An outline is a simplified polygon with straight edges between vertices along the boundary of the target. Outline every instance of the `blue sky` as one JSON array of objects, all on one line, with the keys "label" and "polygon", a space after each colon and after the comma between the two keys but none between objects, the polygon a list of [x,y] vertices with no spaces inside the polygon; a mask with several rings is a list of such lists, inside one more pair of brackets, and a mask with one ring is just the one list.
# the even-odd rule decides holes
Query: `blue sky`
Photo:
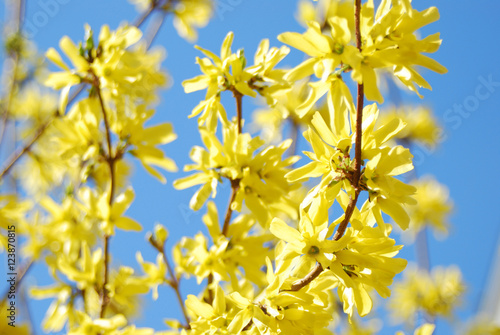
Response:
[{"label": "blue sky", "polygon": [[[495,33],[500,31],[498,16],[500,1],[463,2],[441,1],[414,2],[419,10],[435,4],[441,12],[441,21],[432,24],[421,31],[423,36],[439,31],[443,40],[442,48],[432,56],[449,69],[449,73],[441,76],[427,71],[424,76],[433,87],[432,91],[421,90],[425,100],[421,101],[415,95],[403,93],[402,98],[405,103],[424,103],[432,108],[445,131],[444,141],[437,150],[417,149],[415,164],[420,175],[432,174],[449,188],[456,207],[451,222],[450,236],[445,241],[437,241],[430,235],[431,265],[459,264],[468,287],[464,303],[458,314],[458,319],[467,319],[475,309],[484,286],[499,234],[500,220],[498,194],[500,182],[495,173],[499,163],[500,125],[499,103],[500,97],[500,69],[498,62],[500,47]],[[155,42],[164,46],[168,52],[164,65],[172,79],[172,86],[162,94],[153,123],[168,121],[173,123],[178,139],[164,148],[168,156],[174,158],[180,168],[180,172],[167,175],[168,185],[160,184],[136,165],[132,180],[137,198],[128,213],[146,227],[143,233],[118,233],[112,240],[113,265],[127,265],[138,269],[134,254],[139,249],[148,261],[154,260],[155,254],[145,241],[144,235],[157,221],[167,226],[170,232],[169,248],[184,235],[191,236],[203,229],[201,220],[204,210],[192,213],[187,206],[195,188],[182,191],[173,190],[172,181],[184,175],[181,168],[190,161],[188,155],[190,148],[201,143],[196,127],[196,119],[186,119],[191,110],[203,97],[203,93],[185,95],[181,85],[182,81],[200,73],[194,59],[201,54],[190,44],[177,35],[169,18]],[[200,30],[198,44],[209,50],[219,51],[221,42],[229,30],[235,32],[234,49],[244,47],[247,55],[253,55],[261,39],[269,38],[273,46],[282,45],[275,37],[282,32],[304,30],[295,20],[296,1],[284,0],[218,0],[218,9],[207,27]],[[83,25],[88,22],[97,32],[103,23],[115,28],[123,21],[133,22],[137,14],[133,6],[124,0],[88,1],[64,0],[29,1],[25,20],[41,52],[57,44],[62,35],[69,35],[75,42],[83,38]],[[173,292],[167,287],[160,290],[160,299],[153,303],[148,296],[142,317],[137,320],[138,325],[163,329],[162,318],[180,317]],[[35,266],[25,283],[45,285],[51,283],[43,266]],[[32,302],[31,309],[35,325],[39,326],[50,301]],[[304,55],[293,49],[283,64],[290,66],[297,65]],[[217,202],[221,212],[227,203],[229,187],[223,187]],[[192,281],[185,281],[182,288],[183,294],[199,292]],[[243,109],[246,115],[259,106],[245,98]],[[402,256],[414,260],[413,246],[403,248]],[[439,324],[438,332],[446,334],[446,324]],[[228,113],[234,113],[234,107],[230,104],[227,108]],[[306,148],[303,140],[300,149]],[[2,6],[1,18],[5,17]]]}]

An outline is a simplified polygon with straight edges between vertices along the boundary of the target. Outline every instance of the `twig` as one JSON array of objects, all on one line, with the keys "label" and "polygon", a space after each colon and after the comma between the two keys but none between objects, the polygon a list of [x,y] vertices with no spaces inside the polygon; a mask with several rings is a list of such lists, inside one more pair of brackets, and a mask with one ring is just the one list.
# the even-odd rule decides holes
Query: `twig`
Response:
[{"label": "twig", "polygon": [[187,313],[187,310],[185,306],[184,301],[180,292],[180,283],[166,255],[164,245],[160,245],[152,236],[149,240],[152,245],[162,256],[163,260],[166,265],[169,276],[169,284],[174,290],[181,309],[186,322],[185,329],[190,329],[190,319]]},{"label": "twig", "polygon": [[[339,225],[332,240],[338,241],[344,234],[351,217],[354,211],[360,191],[359,184],[361,173],[361,165],[362,161],[361,157],[362,135],[363,104],[364,100],[364,93],[363,84],[358,84],[356,120],[355,156],[355,170],[353,174],[352,183],[355,190],[354,198],[351,197],[348,205],[345,211],[345,216],[343,220]],[[307,285],[319,275],[324,269],[318,262],[315,267],[303,278],[293,283],[290,290],[295,291],[299,290]],[[355,0],[355,11],[356,41],[357,47],[361,52],[360,12],[361,4],[361,0]]]},{"label": "twig", "polygon": [[[115,176],[114,169],[115,157],[113,153],[113,149],[110,126],[100,87],[100,82],[98,76],[94,74],[94,81],[93,85],[96,90],[102,113],[105,126],[106,135],[108,151],[106,158],[110,172],[110,186],[108,203],[110,207],[112,206],[114,197],[115,187]],[[106,286],[109,281],[109,245],[111,236],[105,233],[104,240],[104,278],[102,288],[102,296],[100,318],[104,317],[106,308],[110,301]]]},{"label": "twig", "polygon": [[[20,270],[17,275],[17,279],[15,284],[16,290],[20,285],[22,281],[22,280],[31,268],[34,262],[33,259],[29,259],[25,264],[25,265],[20,267]],[[5,293],[3,294],[3,298],[1,302],[0,303],[0,307],[4,304],[7,299],[9,288],[7,288]]]},{"label": "twig", "polygon": [[233,211],[231,207],[232,202],[235,200],[237,193],[239,189],[239,185],[240,179],[235,179],[237,180],[231,180],[231,193],[223,225],[222,232],[221,230],[222,235],[226,236],[228,231],[232,214]]}]

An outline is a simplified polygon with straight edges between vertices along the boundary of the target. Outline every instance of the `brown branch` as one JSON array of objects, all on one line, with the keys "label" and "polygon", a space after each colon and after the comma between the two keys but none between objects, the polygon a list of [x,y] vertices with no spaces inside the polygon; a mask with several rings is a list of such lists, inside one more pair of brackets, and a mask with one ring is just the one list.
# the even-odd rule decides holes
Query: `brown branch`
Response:
[{"label": "brown branch", "polygon": [[[339,225],[332,240],[338,241],[344,234],[355,208],[358,198],[360,192],[359,183],[361,175],[361,167],[362,161],[361,157],[362,141],[362,127],[363,113],[364,91],[363,84],[358,84],[357,99],[356,122],[355,153],[355,160],[354,158],[355,169],[352,180],[352,184],[355,190],[354,198],[351,197],[348,205],[345,211],[345,217]],[[317,263],[315,267],[303,278],[293,283],[290,290],[295,291],[299,290],[307,285],[319,275],[324,270],[321,264]],[[361,51],[362,44],[360,26],[360,18],[361,0],[355,0],[355,14],[356,36],[356,42],[357,48]]]},{"label": "brown branch", "polygon": [[320,263],[316,263],[316,265],[311,272],[310,272],[303,278],[293,283],[290,289],[290,291],[297,291],[309,284],[313,280],[317,277],[318,277],[320,273],[324,270],[321,264]]},{"label": "brown branch", "polygon": [[181,309],[186,322],[185,329],[190,329],[190,319],[187,313],[187,310],[185,306],[184,301],[180,292],[180,283],[174,270],[171,266],[169,261],[166,255],[164,245],[160,245],[152,236],[149,239],[149,241],[152,245],[162,256],[162,258],[167,267],[168,274],[170,278],[169,277],[168,283],[174,290]]},{"label": "brown branch", "polygon": [[240,179],[235,179],[237,180],[231,180],[231,193],[223,225],[222,232],[221,230],[222,235],[226,236],[228,231],[232,214],[233,210],[232,211],[231,205],[234,201],[236,197],[237,193],[239,189],[239,185]]},{"label": "brown branch", "polygon": [[[92,73],[94,77],[93,85],[96,90],[102,113],[105,126],[106,135],[108,152],[106,158],[110,172],[110,186],[108,203],[111,208],[114,199],[115,185],[115,179],[114,167],[116,158],[113,153],[113,149],[110,126],[100,87],[100,82],[98,77]],[[111,236],[105,233],[104,240],[104,278],[102,286],[102,296],[100,316],[102,318],[104,317],[106,309],[110,302],[109,293],[106,287],[109,281],[109,245]]]}]

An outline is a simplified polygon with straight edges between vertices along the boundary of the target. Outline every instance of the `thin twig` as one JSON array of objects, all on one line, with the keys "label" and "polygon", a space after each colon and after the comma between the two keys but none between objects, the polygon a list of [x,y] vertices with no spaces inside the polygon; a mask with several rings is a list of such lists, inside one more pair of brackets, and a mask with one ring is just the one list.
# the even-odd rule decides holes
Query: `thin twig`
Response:
[{"label": "thin twig", "polygon": [[[114,199],[115,185],[115,176],[114,169],[115,157],[113,153],[113,147],[111,135],[111,131],[107,113],[106,110],[101,91],[99,78],[94,73],[94,81],[93,85],[96,90],[102,113],[105,126],[106,135],[108,151],[106,158],[110,172],[110,186],[108,203],[111,208]],[[102,288],[102,296],[100,318],[104,317],[106,308],[110,301],[109,297],[109,293],[106,287],[109,281],[109,245],[111,236],[105,233],[104,240],[104,278]]]},{"label": "thin twig", "polygon": [[159,32],[165,21],[166,16],[168,12],[162,12],[161,16],[154,22],[154,25],[147,37],[146,39],[146,43],[147,49],[149,49],[157,36]]}]

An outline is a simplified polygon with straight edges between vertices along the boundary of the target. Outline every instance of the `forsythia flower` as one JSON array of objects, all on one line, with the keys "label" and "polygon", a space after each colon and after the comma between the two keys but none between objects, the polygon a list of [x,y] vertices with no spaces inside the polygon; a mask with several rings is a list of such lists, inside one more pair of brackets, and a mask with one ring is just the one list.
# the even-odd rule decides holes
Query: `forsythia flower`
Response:
[{"label": "forsythia flower", "polygon": [[[217,208],[213,202],[208,202],[208,213],[202,217],[212,239],[213,245],[208,248],[207,239],[201,234],[196,235],[194,239],[188,238],[183,238],[174,251],[175,260],[181,273],[196,276],[199,283],[211,274],[216,282],[223,280],[227,281],[236,279],[238,274],[259,285],[265,285],[265,279],[260,267],[265,262],[265,258],[271,255],[270,250],[263,245],[271,239],[268,235],[250,236],[249,232],[255,224],[255,220],[248,215],[240,215],[232,221],[224,236],[220,229]],[[240,266],[244,271],[240,271]]]},{"label": "forsythia flower", "polygon": [[373,0],[369,0],[362,6],[361,21],[362,54],[363,60],[360,68],[353,68],[353,79],[364,84],[367,99],[382,102],[383,98],[380,93],[377,86],[375,69],[385,69],[391,72],[409,89],[421,97],[415,85],[429,89],[432,87],[427,82],[416,70],[416,66],[424,67],[438,73],[442,74],[447,72],[446,68],[422,53],[433,53],[437,51],[441,43],[438,32],[421,40],[417,39],[416,31],[421,28],[439,19],[439,13],[436,7],[431,7],[420,12],[412,8],[410,0],[397,0],[383,1],[375,13]]},{"label": "forsythia flower", "polygon": [[406,123],[406,127],[401,132],[397,134],[395,138],[412,143],[414,142],[421,143],[432,148],[434,148],[438,143],[441,129],[438,124],[430,109],[425,107],[419,106],[420,107],[408,108],[410,107],[391,108],[386,112],[381,114],[379,121],[380,124],[384,124],[395,117],[399,118]]},{"label": "forsythia flower", "polygon": [[[404,128],[404,123],[397,118],[375,130],[375,125],[379,112],[377,106],[373,104],[365,107],[363,111],[363,118],[362,159],[369,159],[361,173],[361,187],[369,192],[371,208],[379,218],[381,211],[387,213],[404,229],[408,228],[409,218],[404,209],[403,205],[416,203],[411,196],[415,191],[414,187],[405,184],[393,177],[413,169],[412,156],[409,151],[401,146],[389,147],[386,143]],[[321,182],[309,195],[313,196],[320,191],[329,190],[329,196],[336,197],[341,187],[352,192],[351,180],[354,169],[354,163],[349,153],[353,144],[355,129],[350,130],[347,112],[342,116],[338,114],[334,114],[329,127],[320,114],[316,113],[311,121],[312,127],[303,134],[312,146],[313,152],[305,153],[312,161],[304,166],[294,170],[286,175],[288,181],[299,181],[306,178],[323,176]],[[307,206],[311,201],[306,201],[302,206]]]},{"label": "forsythia flower", "polygon": [[459,269],[453,266],[446,268],[435,268],[432,272],[432,276],[425,271],[412,268],[405,271],[403,281],[394,285],[393,290],[394,294],[389,303],[393,316],[397,320],[407,320],[412,323],[417,312],[422,311],[433,317],[440,316],[451,316],[453,310],[458,303],[465,289]]},{"label": "forsythia flower", "polygon": [[417,188],[415,198],[418,204],[407,207],[408,213],[410,217],[410,228],[409,232],[413,235],[417,234],[420,230],[427,226],[432,228],[436,232],[447,234],[448,230],[448,222],[447,217],[453,208],[453,204],[449,198],[449,193],[448,189],[433,178],[429,176],[425,176],[410,183]]},{"label": "forsythia flower", "polygon": [[[353,227],[348,228],[343,236],[337,241],[327,240],[333,232],[334,225],[328,226],[328,201],[323,193],[315,200],[309,209],[310,213],[302,213],[298,231],[289,227],[279,219],[274,219],[271,225],[271,232],[279,238],[287,242],[286,246],[281,250],[276,259],[282,263],[292,262],[297,273],[302,276],[310,270],[316,261],[320,264],[337,279],[337,283],[339,296],[344,305],[344,311],[352,317],[354,305],[356,307],[360,316],[368,315],[372,307],[372,301],[368,293],[369,288],[375,288],[380,295],[385,298],[390,297],[390,291],[387,287],[392,284],[392,278],[406,267],[406,260],[392,258],[403,246],[395,246],[395,241],[387,237],[387,233],[379,228],[363,225],[360,214],[353,214],[351,221]],[[367,223],[366,218],[362,219]]]},{"label": "forsythia flower", "polygon": [[179,35],[191,42],[197,40],[197,33],[195,29],[205,27],[208,23],[213,14],[214,8],[214,0],[179,0],[181,1],[176,1],[171,9],[167,6],[164,10],[169,10],[173,12],[174,16],[173,24]]},{"label": "forsythia flower", "polygon": [[316,100],[328,91],[329,81],[343,72],[352,69],[352,78],[359,83],[364,83],[366,97],[370,100],[375,100],[381,103],[383,99],[377,86],[377,80],[376,69],[388,69],[410,89],[420,96],[414,84],[430,89],[431,87],[416,70],[414,66],[421,66],[439,73],[446,73],[446,69],[436,61],[422,54],[436,52],[441,43],[438,32],[419,41],[414,31],[440,18],[436,8],[432,7],[421,12],[413,9],[409,0],[399,0],[383,1],[375,13],[373,0],[364,3],[361,10],[361,45],[359,51],[353,44],[353,36],[347,19],[341,16],[334,15],[326,17],[331,33],[331,38],[323,34],[321,24],[314,20],[315,15],[309,5],[301,6],[306,16],[314,21],[308,21],[308,30],[303,34],[287,32],[279,36],[279,40],[302,51],[311,57],[293,69],[284,77],[288,80],[293,81],[314,74],[321,80],[317,83],[310,83],[318,88],[314,95]]},{"label": "forsythia flower", "polygon": [[81,190],[80,194],[82,201],[89,216],[99,222],[102,230],[106,235],[114,235],[115,227],[125,230],[141,231],[142,227],[139,223],[132,219],[123,215],[134,199],[134,191],[130,188],[126,189],[123,193],[117,195],[112,204],[109,204],[109,196],[108,192],[97,194],[87,187]]},{"label": "forsythia flower", "polygon": [[238,134],[237,124],[232,124],[227,128],[223,128],[223,144],[211,131],[201,128],[200,133],[208,151],[200,147],[194,147],[190,155],[195,164],[185,166],[185,171],[197,170],[201,171],[190,176],[174,181],[174,188],[183,189],[199,184],[203,185],[193,196],[190,202],[191,209],[198,210],[205,203],[211,193],[215,196],[217,184],[223,176],[238,186],[234,200],[231,204],[231,209],[240,211],[243,203],[254,214],[262,225],[267,225],[272,218],[273,213],[286,213],[294,217],[295,209],[287,198],[287,194],[297,186],[287,182],[283,175],[290,171],[288,167],[298,160],[298,156],[293,156],[282,160],[282,156],[291,143],[290,139],[276,146],[269,146],[255,154],[253,153],[264,144],[259,138],[253,138],[248,134]]},{"label": "forsythia flower", "polygon": [[289,49],[285,47],[269,49],[269,40],[263,40],[259,46],[254,59],[256,65],[246,68],[246,60],[243,50],[233,53],[231,47],[234,35],[231,31],[224,40],[221,48],[220,57],[209,51],[197,46],[196,48],[209,58],[197,58],[197,62],[204,74],[182,82],[186,93],[207,89],[205,100],[196,106],[189,117],[193,117],[201,113],[198,121],[199,127],[205,124],[209,130],[215,131],[217,124],[216,119],[219,118],[224,126],[228,125],[226,113],[220,101],[220,92],[230,90],[236,95],[246,95],[254,97],[259,93],[265,96],[271,95],[283,88],[282,79],[285,71],[273,69],[288,53]]},{"label": "forsythia flower", "polygon": [[296,17],[301,25],[306,26],[308,22],[315,21],[323,24],[324,28],[329,22],[329,18],[336,17],[341,17],[347,19],[351,32],[354,32],[354,7],[352,1],[340,0],[319,0],[316,5],[307,0],[301,0],[298,6],[298,10]]},{"label": "forsythia flower", "polygon": [[61,56],[55,49],[50,48],[45,56],[64,71],[51,73],[45,81],[45,85],[58,89],[64,88],[61,98],[60,112],[64,112],[64,102],[66,101],[71,86],[84,82],[94,85],[98,84],[102,88],[108,89],[113,96],[118,96],[126,92],[148,102],[154,99],[153,88],[164,85],[167,77],[159,69],[159,62],[163,56],[161,52],[146,51],[144,47],[136,45],[142,35],[138,28],[125,26],[112,33],[107,25],[100,30],[98,45],[94,45],[92,30],[87,25],[85,47],[78,47],[66,36],[61,39],[60,48],[70,60],[74,68],[72,69],[64,62]]}]

